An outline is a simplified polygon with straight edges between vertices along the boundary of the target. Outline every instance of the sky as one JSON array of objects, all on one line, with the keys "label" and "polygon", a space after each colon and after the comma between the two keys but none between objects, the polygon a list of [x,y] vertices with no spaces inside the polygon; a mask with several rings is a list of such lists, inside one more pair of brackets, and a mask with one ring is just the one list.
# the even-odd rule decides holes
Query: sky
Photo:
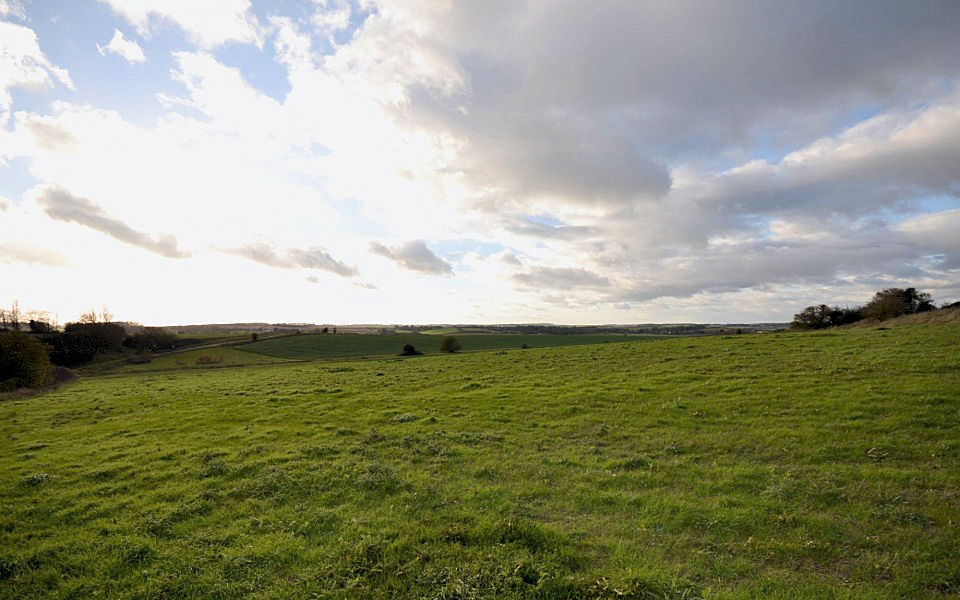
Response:
[{"label": "sky", "polygon": [[942,303],[960,298],[960,1],[742,1],[384,0],[0,0],[0,305],[48,311],[63,323],[106,305],[115,318],[157,325],[214,322],[414,323],[519,323],[782,322],[810,304],[857,305],[886,287],[918,287]]}]

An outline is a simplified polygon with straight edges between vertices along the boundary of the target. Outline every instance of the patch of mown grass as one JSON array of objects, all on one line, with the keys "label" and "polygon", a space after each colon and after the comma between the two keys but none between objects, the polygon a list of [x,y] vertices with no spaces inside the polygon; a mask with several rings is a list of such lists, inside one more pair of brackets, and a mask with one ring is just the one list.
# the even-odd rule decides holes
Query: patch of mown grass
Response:
[{"label": "patch of mown grass", "polygon": [[0,402],[0,597],[221,598],[714,598],[939,598],[957,594],[960,496],[960,327],[941,327],[702,338],[345,363],[301,363],[251,368],[190,370],[83,379],[45,395]]}]

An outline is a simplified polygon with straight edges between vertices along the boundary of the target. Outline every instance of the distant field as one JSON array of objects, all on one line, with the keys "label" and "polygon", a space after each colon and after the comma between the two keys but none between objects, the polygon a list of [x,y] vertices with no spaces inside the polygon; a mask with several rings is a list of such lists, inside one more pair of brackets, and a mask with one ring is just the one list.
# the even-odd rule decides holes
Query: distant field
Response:
[{"label": "distant field", "polygon": [[0,598],[20,598],[662,599],[955,599],[960,587],[960,325],[817,333],[725,336],[345,362],[319,362],[84,378],[46,395],[0,400]]},{"label": "distant field", "polygon": [[83,375],[91,376],[108,374],[159,371],[193,368],[210,368],[269,364],[286,361],[282,359],[244,351],[227,346],[159,354],[154,355],[149,363],[137,364],[124,359],[115,360],[110,363],[94,364],[78,370]]},{"label": "distant field", "polygon": [[[242,345],[244,350],[274,357],[305,360],[316,359],[334,359],[385,356],[395,356],[400,354],[405,344],[412,344],[416,349],[428,354],[438,353],[443,335],[409,334],[308,334],[287,337]],[[462,343],[462,352],[482,350],[517,349],[524,345],[533,348],[620,342],[647,342],[660,338],[658,336],[603,334],[545,335],[497,334],[462,334],[453,336]]]},{"label": "distant field", "polygon": [[439,328],[421,331],[420,333],[426,335],[448,335],[467,334],[490,333],[494,333],[489,328],[479,327],[448,327],[446,328]]}]

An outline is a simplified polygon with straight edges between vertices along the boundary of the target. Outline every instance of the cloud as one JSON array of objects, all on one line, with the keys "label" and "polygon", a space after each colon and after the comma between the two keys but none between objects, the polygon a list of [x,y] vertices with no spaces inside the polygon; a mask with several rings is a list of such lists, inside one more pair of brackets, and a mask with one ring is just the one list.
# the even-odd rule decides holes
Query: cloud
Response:
[{"label": "cloud", "polygon": [[96,45],[101,55],[106,56],[106,52],[111,52],[121,57],[131,63],[142,63],[146,61],[146,57],[141,47],[134,41],[125,38],[122,32],[118,29],[114,29],[114,35],[106,46]]},{"label": "cloud", "polygon": [[504,227],[509,231],[519,235],[550,239],[575,240],[595,235],[597,232],[596,228],[585,226],[571,226],[563,225],[553,226],[524,219],[519,222],[507,222]]},{"label": "cloud", "polygon": [[432,252],[422,240],[411,240],[400,246],[389,248],[376,241],[370,243],[370,251],[376,254],[390,259],[410,270],[431,274],[453,274],[452,266]]},{"label": "cloud", "polygon": [[577,268],[536,267],[522,273],[517,273],[512,276],[513,280],[528,288],[541,289],[559,289],[564,290],[572,288],[605,288],[611,285],[611,281],[606,278],[586,269]]},{"label": "cloud", "polygon": [[73,222],[108,235],[122,242],[139,247],[168,258],[188,258],[190,253],[179,250],[176,237],[165,235],[154,238],[147,234],[136,230],[118,219],[111,217],[99,206],[87,199],[73,195],[62,188],[48,187],[38,197],[38,203],[49,217],[58,221]]},{"label": "cloud", "polygon": [[0,17],[9,18],[14,18],[22,20],[27,20],[27,16],[23,6],[18,0],[0,0]]},{"label": "cloud", "polygon": [[[23,88],[33,91],[38,91],[50,88],[57,82],[70,89],[75,89],[67,71],[52,64],[41,50],[36,35],[33,30],[27,27],[0,20],[0,123],[6,123],[12,103],[11,89]],[[13,15],[11,5],[6,5]]]},{"label": "cloud", "polygon": [[65,152],[78,148],[78,141],[74,135],[60,124],[57,119],[50,117],[44,117],[33,115],[29,115],[20,120],[30,131],[40,148],[57,152]]},{"label": "cloud", "polygon": [[955,149],[960,146],[960,90],[918,109],[889,112],[864,121],[836,135],[821,138],[790,153],[777,162],[758,160],[748,162],[715,176],[709,176],[677,187],[675,194],[696,197],[698,202],[722,212],[759,213],[826,211],[857,215],[897,205],[920,194],[943,194],[960,196],[960,176],[956,171]]},{"label": "cloud", "polygon": [[[181,247],[225,249],[248,260],[203,251],[167,276],[183,276],[189,266],[203,283],[228,275],[242,281],[251,270],[312,310],[320,294],[356,320],[462,319],[603,321],[718,318],[728,314],[789,318],[789,303],[868,298],[872,285],[910,285],[960,294],[960,258],[955,211],[960,204],[960,176],[955,165],[960,136],[959,4],[940,0],[914,5],[855,0],[836,6],[739,0],[721,5],[682,3],[468,2],[323,0],[290,10],[277,4],[261,26],[245,0],[226,0],[225,10],[207,11],[207,1],[109,0],[133,38],[165,35],[178,26],[197,48],[176,51],[148,88],[161,91],[158,116],[145,119],[123,88],[109,110],[97,105],[106,95],[92,88],[123,64],[96,60],[96,79],[86,69],[80,91],[10,105],[0,135],[0,171],[95,197],[100,220],[174,233]],[[90,235],[13,206],[3,215],[41,247],[65,249]],[[39,52],[50,43],[24,27],[17,68],[36,68],[38,90],[63,92],[57,70]],[[422,240],[476,240],[459,254],[435,254]],[[272,44],[251,63],[248,52],[216,52],[228,43]],[[398,265],[418,273],[458,274],[458,278],[421,278],[413,291]],[[106,236],[89,255],[106,256],[116,246]],[[286,77],[280,94],[264,75]],[[371,294],[357,272],[381,286]],[[307,275],[325,287],[302,289]],[[247,297],[230,309],[259,306]],[[162,260],[132,252],[130,261]],[[282,269],[306,269],[297,278]],[[323,249],[312,245],[323,230]]]},{"label": "cloud", "polygon": [[17,262],[29,264],[34,264],[57,267],[65,267],[71,265],[71,261],[57,252],[30,244],[14,242],[0,242],[0,262]]},{"label": "cloud", "polygon": [[911,217],[896,227],[896,231],[906,240],[924,249],[925,253],[930,255],[934,254],[943,255],[942,263],[944,267],[956,269],[960,269],[960,209],[953,209]]},{"label": "cloud", "polygon": [[135,27],[140,36],[148,37],[167,22],[177,25],[201,48],[212,49],[229,42],[261,43],[262,37],[258,21],[252,13],[250,0],[102,0]]},{"label": "cloud", "polygon": [[[359,274],[358,269],[333,258],[330,254],[323,250],[315,247],[307,249],[291,248],[281,255],[269,244],[249,244],[229,249],[225,251],[271,267],[288,269],[295,268],[316,269],[325,270],[344,277],[352,277]],[[308,281],[314,281],[309,276]]]},{"label": "cloud", "polygon": [[[417,16],[422,35],[407,40],[422,55],[458,57],[459,92],[448,96],[420,92],[410,85],[410,102],[400,108],[407,121],[415,114],[423,126],[448,131],[458,140],[459,165],[481,193],[475,198],[484,206],[499,208],[534,202],[614,209],[663,196],[671,187],[671,169],[679,161],[707,162],[749,155],[755,144],[796,147],[824,134],[865,105],[887,108],[912,104],[957,78],[954,57],[960,54],[960,37],[955,36],[960,4],[938,1],[921,10],[909,5],[888,4],[881,7],[866,0],[813,8],[802,2],[774,6],[746,0],[735,5],[683,3],[572,3],[534,2],[481,7],[462,2],[445,11],[425,10]],[[383,39],[402,33],[383,15],[377,25],[358,34],[356,44],[377,36],[383,48],[393,47]]]}]

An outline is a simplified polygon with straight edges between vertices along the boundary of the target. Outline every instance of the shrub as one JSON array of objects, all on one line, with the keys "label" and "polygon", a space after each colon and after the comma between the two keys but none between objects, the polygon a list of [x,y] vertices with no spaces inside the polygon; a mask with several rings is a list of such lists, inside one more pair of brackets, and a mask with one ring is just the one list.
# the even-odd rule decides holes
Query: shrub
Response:
[{"label": "shrub", "polygon": [[165,349],[173,349],[176,345],[178,341],[176,335],[161,328],[148,327],[144,329],[142,333],[133,334],[126,337],[123,342],[124,346],[142,352],[148,350],[154,352]]},{"label": "shrub", "polygon": [[195,364],[201,365],[214,364],[218,364],[222,362],[222,358],[218,356],[207,354],[203,354],[205,355],[198,356],[195,361]]},{"label": "shrub", "polygon": [[409,356],[420,355],[423,353],[416,349],[413,345],[408,343],[404,345],[400,356]]},{"label": "shrub", "polygon": [[43,385],[49,382],[51,377],[51,366],[48,354],[48,348],[42,343],[29,335],[19,332],[8,331],[0,333],[0,387],[12,389],[19,387],[34,387]]},{"label": "shrub", "polygon": [[93,359],[97,352],[97,340],[92,336],[82,333],[72,332],[68,333],[52,332],[41,337],[42,341],[50,347],[50,361],[56,365],[69,367],[78,365],[88,362]]},{"label": "shrub", "polygon": [[449,336],[442,339],[440,346],[440,351],[443,352],[454,353],[459,351],[462,347],[459,341],[455,337]]},{"label": "shrub", "polygon": [[822,304],[817,306],[810,306],[794,316],[790,327],[794,329],[820,329],[852,323],[863,319],[860,308],[849,308],[831,307]]},{"label": "shrub", "polygon": [[918,291],[913,287],[904,289],[898,288],[889,288],[876,293],[872,299],[862,309],[863,317],[876,319],[881,321],[903,315],[929,311],[935,309],[930,294]]},{"label": "shrub", "polygon": [[73,334],[80,334],[88,336],[94,340],[97,352],[120,351],[122,344],[126,337],[126,333],[123,327],[116,323],[69,323],[65,327],[63,332]]}]

